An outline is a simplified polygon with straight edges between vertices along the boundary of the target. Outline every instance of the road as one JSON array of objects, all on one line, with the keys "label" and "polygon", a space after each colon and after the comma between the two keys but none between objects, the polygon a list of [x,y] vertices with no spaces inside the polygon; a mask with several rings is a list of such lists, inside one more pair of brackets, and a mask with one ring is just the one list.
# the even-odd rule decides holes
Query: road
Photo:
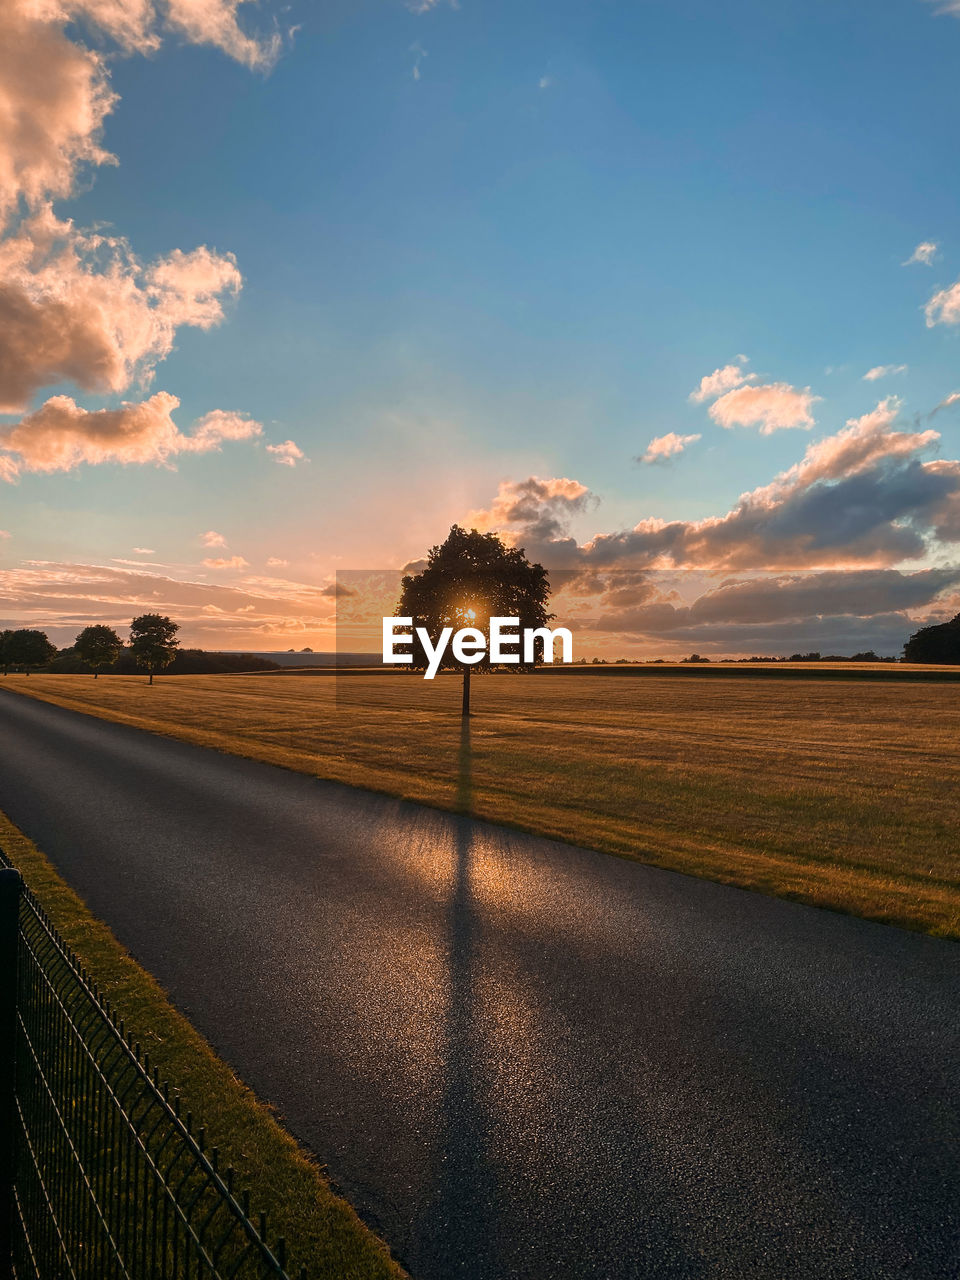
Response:
[{"label": "road", "polygon": [[[0,808],[35,841],[239,1074],[270,1101],[418,1280],[671,1280],[675,1277],[951,1278],[960,1274],[960,946],[666,872],[143,733],[0,692]],[[470,745],[461,749],[461,799],[470,794]]]}]

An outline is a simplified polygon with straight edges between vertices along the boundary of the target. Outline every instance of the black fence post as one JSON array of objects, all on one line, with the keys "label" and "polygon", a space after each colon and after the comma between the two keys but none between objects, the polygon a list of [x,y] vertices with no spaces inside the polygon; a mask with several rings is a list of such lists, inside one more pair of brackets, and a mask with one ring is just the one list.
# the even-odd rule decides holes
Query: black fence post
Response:
[{"label": "black fence post", "polygon": [[13,1275],[12,1255],[13,1189],[15,1166],[14,1140],[15,1090],[15,1052],[17,1009],[17,966],[19,923],[19,906],[22,883],[19,872],[13,869],[0,869],[0,1280],[6,1280]]}]

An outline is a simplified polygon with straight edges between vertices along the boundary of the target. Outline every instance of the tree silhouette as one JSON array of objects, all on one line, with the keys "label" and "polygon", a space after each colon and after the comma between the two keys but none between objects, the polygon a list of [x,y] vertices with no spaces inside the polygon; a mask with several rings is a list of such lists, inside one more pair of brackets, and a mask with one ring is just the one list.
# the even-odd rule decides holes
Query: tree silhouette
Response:
[{"label": "tree silhouette", "polygon": [[175,637],[180,627],[167,616],[156,614],[144,614],[134,619],[131,624],[130,637],[130,646],[137,665],[149,671],[149,684],[152,685],[155,672],[169,665],[174,659],[179,643]]},{"label": "tree silhouette", "polygon": [[28,676],[32,667],[40,667],[51,661],[58,652],[45,633],[39,630],[23,629],[5,633],[5,640],[3,646],[3,659],[5,670],[9,665],[20,666]]},{"label": "tree silhouette", "polygon": [[96,679],[100,667],[116,664],[123,647],[122,640],[113,629],[105,625],[92,625],[85,628],[77,635],[74,645],[78,658],[92,668]]},{"label": "tree silhouette", "polygon": [[[495,533],[482,533],[453,525],[445,541],[429,550],[425,569],[416,574],[403,576],[397,616],[413,618],[414,641],[411,649],[414,669],[426,669],[428,662],[425,650],[416,638],[416,628],[422,627],[435,645],[444,627],[451,627],[454,632],[469,626],[487,633],[490,617],[517,617],[520,629],[544,627],[552,616],[545,611],[550,590],[547,569],[526,559],[523,549],[509,548]],[[457,661],[448,645],[440,665],[442,669],[460,670],[463,675],[462,716],[470,715],[470,664]],[[490,670],[489,648],[480,662],[472,665],[478,670]],[[511,664],[511,670],[528,669],[535,664]]]},{"label": "tree silhouette", "polygon": [[946,623],[921,628],[911,636],[904,647],[904,660],[908,662],[925,663],[960,664],[960,613]]}]

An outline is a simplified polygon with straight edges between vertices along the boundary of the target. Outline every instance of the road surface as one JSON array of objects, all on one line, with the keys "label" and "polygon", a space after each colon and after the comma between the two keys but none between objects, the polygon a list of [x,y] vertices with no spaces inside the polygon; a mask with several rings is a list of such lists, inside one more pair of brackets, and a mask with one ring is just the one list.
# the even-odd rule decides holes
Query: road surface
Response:
[{"label": "road surface", "polygon": [[[960,1275],[960,946],[631,863],[180,743],[3,692],[0,696],[0,806],[42,849],[239,1074],[272,1103],[418,1280],[670,1280],[674,1277],[950,1278]],[[461,751],[461,799],[470,797],[470,748]]]}]

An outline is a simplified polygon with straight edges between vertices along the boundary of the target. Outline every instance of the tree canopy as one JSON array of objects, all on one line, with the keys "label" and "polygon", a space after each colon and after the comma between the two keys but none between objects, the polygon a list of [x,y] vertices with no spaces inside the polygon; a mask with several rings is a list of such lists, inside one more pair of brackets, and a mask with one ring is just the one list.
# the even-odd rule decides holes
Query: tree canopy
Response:
[{"label": "tree canopy", "polygon": [[83,629],[77,636],[75,642],[75,651],[80,660],[94,670],[95,677],[101,667],[115,665],[124,646],[120,637],[112,628],[105,625],[92,625]]},{"label": "tree canopy", "polygon": [[43,666],[56,656],[57,650],[43,631],[30,629],[4,631],[0,637],[0,657],[5,671],[11,666],[19,667],[29,673],[30,668]]},{"label": "tree canopy", "polygon": [[179,626],[166,616],[157,614],[144,614],[132,620],[130,632],[130,647],[138,666],[148,671],[151,685],[155,672],[169,665],[174,659],[179,643],[176,638]]},{"label": "tree canopy", "polygon": [[[520,629],[544,627],[552,616],[545,610],[550,590],[547,569],[526,559],[523,549],[507,547],[495,533],[481,533],[454,525],[443,543],[429,549],[423,570],[403,576],[397,616],[413,618],[413,628],[423,627],[434,644],[445,626],[456,630],[470,626],[486,632],[491,617],[518,617]],[[428,664],[424,647],[415,640],[411,648],[414,669],[424,669]],[[469,666],[458,661],[449,646],[440,664],[442,668],[469,671]],[[475,671],[489,669],[489,652],[474,667]],[[523,669],[522,664],[511,669]]]},{"label": "tree canopy", "polygon": [[928,626],[920,629],[911,636],[904,647],[904,660],[908,662],[925,663],[960,664],[960,613],[946,623]]}]

